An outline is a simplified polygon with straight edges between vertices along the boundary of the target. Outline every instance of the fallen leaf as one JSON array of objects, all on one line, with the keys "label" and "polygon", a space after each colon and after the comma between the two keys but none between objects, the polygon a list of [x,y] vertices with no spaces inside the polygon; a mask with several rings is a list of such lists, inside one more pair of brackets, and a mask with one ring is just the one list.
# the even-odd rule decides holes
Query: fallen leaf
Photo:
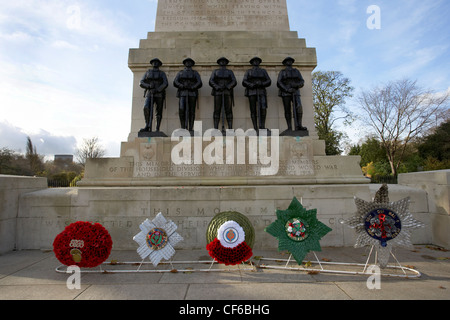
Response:
[{"label": "fallen leaf", "polygon": [[428,245],[427,247],[426,245],[426,248],[437,251],[448,252],[448,250],[444,248],[441,247]]},{"label": "fallen leaf", "polygon": [[[191,271],[186,271],[183,273],[188,274],[194,273]],[[193,270],[193,268],[189,267],[187,267],[186,270]]]},{"label": "fallen leaf", "polygon": [[320,272],[321,271],[317,271],[313,270],[314,271],[308,271],[307,273],[311,275],[319,274]]}]

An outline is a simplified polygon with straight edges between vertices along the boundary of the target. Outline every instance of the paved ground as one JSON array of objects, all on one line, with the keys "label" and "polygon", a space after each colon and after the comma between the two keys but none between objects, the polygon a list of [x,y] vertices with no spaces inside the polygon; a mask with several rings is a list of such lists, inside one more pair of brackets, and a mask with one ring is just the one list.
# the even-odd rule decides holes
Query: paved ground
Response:
[{"label": "paved ground", "polygon": [[[395,256],[402,265],[420,271],[421,278],[381,277],[381,289],[369,290],[367,286],[368,275],[340,274],[269,269],[244,265],[227,269],[228,271],[215,271],[227,267],[214,265],[211,272],[200,272],[196,270],[209,268],[210,264],[187,264],[160,266],[174,272],[158,273],[120,273],[116,272],[100,273],[83,273],[81,279],[81,289],[69,290],[66,284],[69,274],[55,272],[60,265],[51,251],[25,251],[13,252],[0,256],[0,300],[150,300],[203,301],[207,300],[230,301],[241,300],[250,301],[289,300],[450,300],[450,251],[445,251],[433,246],[416,246],[414,250],[396,249]],[[368,257],[369,249],[339,248],[325,248],[316,254],[321,262],[340,262],[365,263]],[[173,261],[211,261],[206,251],[178,251]],[[141,261],[135,251],[118,251],[112,253],[108,261]],[[261,252],[255,251],[254,256],[255,266],[263,263],[259,258],[287,259],[286,255],[273,251]],[[124,266],[112,266],[104,265],[102,270],[137,270],[138,265]],[[279,262],[263,261],[267,265],[285,266]],[[151,266],[143,265],[140,270],[154,270]],[[314,255],[309,254],[305,260],[315,261]],[[327,271],[337,267],[323,265]],[[351,270],[343,267],[338,266],[338,270]],[[309,269],[320,267],[313,264]],[[355,271],[362,271],[362,267],[358,267]]]}]

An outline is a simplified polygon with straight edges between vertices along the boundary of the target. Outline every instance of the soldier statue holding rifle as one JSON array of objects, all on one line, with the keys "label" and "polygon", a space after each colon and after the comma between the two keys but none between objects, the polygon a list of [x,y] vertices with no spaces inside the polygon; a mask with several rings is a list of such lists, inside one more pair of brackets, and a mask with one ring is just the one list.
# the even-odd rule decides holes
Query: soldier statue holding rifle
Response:
[{"label": "soldier statue holding rifle", "polygon": [[245,94],[249,100],[251,117],[254,129],[258,132],[258,129],[265,129],[265,124],[268,105],[267,102],[267,93],[266,88],[271,85],[271,80],[266,70],[259,67],[262,62],[262,58],[256,57],[249,61],[253,68],[247,71],[243,80],[243,85],[246,89]]},{"label": "soldier statue holding rifle", "polygon": [[209,84],[212,88],[212,94],[214,97],[214,112],[213,116],[214,122],[214,128],[218,130],[221,117],[222,119],[222,131],[225,131],[225,118],[229,129],[233,129],[233,110],[234,98],[233,89],[236,87],[237,83],[234,72],[226,68],[229,63],[229,60],[223,57],[217,60],[218,65],[221,67],[213,72],[210,79]]},{"label": "soldier statue holding rifle", "polygon": [[[277,85],[279,89],[279,95],[282,99],[284,107],[285,115],[288,127],[287,131],[292,131],[292,114],[294,114],[294,119],[295,131],[307,131],[307,128],[302,126],[303,110],[301,99],[300,88],[303,88],[305,82],[299,70],[293,67],[294,59],[288,56],[283,62],[283,65],[287,67],[279,73]],[[293,113],[291,108],[291,107],[293,108]]]},{"label": "soldier statue holding rifle", "polygon": [[188,58],[183,61],[183,64],[186,68],[178,73],[174,81],[174,87],[178,89],[177,96],[179,99],[179,113],[181,128],[186,130],[193,131],[193,129],[195,118],[195,111],[199,94],[198,91],[203,85],[201,78],[198,72],[192,69],[195,64],[195,60]]},{"label": "soldier statue holding rifle", "polygon": [[146,98],[144,106],[145,128],[141,129],[141,132],[152,132],[152,127],[154,115],[154,107],[156,104],[156,121],[157,119],[156,131],[159,132],[163,113],[163,106],[165,101],[166,95],[165,91],[168,86],[168,81],[165,73],[159,69],[162,65],[162,62],[156,58],[150,61],[150,63],[153,67],[153,69],[149,69],[145,74],[140,82],[140,87],[145,89],[144,97]]}]

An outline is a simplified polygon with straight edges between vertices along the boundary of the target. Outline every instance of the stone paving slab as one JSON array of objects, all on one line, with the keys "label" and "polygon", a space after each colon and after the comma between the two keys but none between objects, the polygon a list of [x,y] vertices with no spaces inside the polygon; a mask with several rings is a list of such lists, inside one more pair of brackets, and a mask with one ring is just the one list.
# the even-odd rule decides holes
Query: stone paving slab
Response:
[{"label": "stone paving slab", "polygon": [[[189,264],[160,266],[174,272],[160,273],[83,273],[81,279],[81,289],[69,290],[66,284],[69,274],[55,272],[60,265],[52,251],[17,251],[0,256],[0,300],[117,300],[230,301],[317,300],[450,300],[450,252],[433,246],[415,246],[415,249],[397,249],[395,255],[402,265],[415,268],[421,272],[421,277],[412,279],[381,277],[381,290],[368,290],[367,285],[368,275],[347,275],[254,268],[248,264],[230,268],[215,264],[212,268],[215,272],[194,272],[184,268],[209,268],[210,264],[196,265]],[[323,248],[322,252],[316,253],[320,261],[365,263],[369,252],[368,248]],[[177,252],[174,261],[211,261],[205,250],[182,250]],[[135,251],[114,251],[108,260],[140,262],[139,258]],[[254,251],[253,261],[257,266],[262,258],[286,259],[289,255],[273,251],[262,251]],[[316,258],[310,253],[304,261],[312,260]],[[186,271],[176,273],[171,267]],[[127,266],[134,271],[139,265]],[[284,265],[284,262],[273,262],[278,265]],[[155,269],[151,266],[144,266],[149,270]],[[109,266],[101,266],[105,271]]]}]

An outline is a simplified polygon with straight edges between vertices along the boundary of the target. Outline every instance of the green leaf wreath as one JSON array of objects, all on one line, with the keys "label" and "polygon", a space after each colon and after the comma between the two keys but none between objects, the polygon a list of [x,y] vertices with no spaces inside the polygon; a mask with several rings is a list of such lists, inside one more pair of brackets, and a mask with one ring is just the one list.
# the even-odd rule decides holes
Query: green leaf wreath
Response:
[{"label": "green leaf wreath", "polygon": [[321,251],[320,240],[328,233],[333,230],[317,219],[317,209],[310,210],[306,210],[295,196],[287,210],[277,210],[277,220],[264,229],[266,232],[278,239],[279,242],[278,251],[289,251],[300,266],[309,251]]}]

